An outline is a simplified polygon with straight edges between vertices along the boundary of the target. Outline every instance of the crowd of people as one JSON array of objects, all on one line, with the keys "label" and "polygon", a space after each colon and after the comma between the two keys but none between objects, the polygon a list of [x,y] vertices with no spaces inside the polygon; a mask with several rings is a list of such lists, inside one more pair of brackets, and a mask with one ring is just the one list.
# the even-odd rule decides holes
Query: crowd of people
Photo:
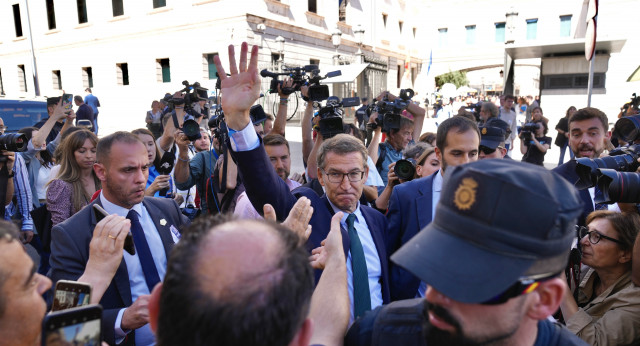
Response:
[{"label": "crowd of people", "polygon": [[[439,114],[437,133],[420,133],[427,111],[412,102],[395,126],[380,126],[379,116],[366,105],[356,113],[357,124],[345,124],[340,134],[324,137],[312,102],[307,103],[302,120],[302,152],[292,152],[285,131],[285,113],[258,117],[254,107],[260,91],[257,48],[243,43],[237,60],[235,46],[229,46],[229,75],[217,55],[214,60],[220,76],[220,104],[225,118],[208,121],[197,104],[187,108],[202,126],[196,138],[184,128],[185,111],[180,92],[170,96],[175,102],[154,101],[146,116],[147,128],[116,132],[98,139],[95,133],[72,123],[79,111],[65,111],[59,98],[47,100],[48,118],[41,124],[20,130],[28,140],[27,152],[1,152],[6,160],[0,163],[0,186],[5,182],[5,219],[19,220],[20,230],[10,222],[0,222],[0,345],[32,345],[40,342],[42,318],[50,307],[52,284],[65,279],[92,285],[91,303],[102,305],[101,338],[109,345],[515,345],[627,345],[640,343],[640,277],[640,217],[635,204],[600,204],[598,188],[578,189],[575,159],[549,170],[541,166],[552,139],[546,136],[549,124],[538,104],[514,110],[515,97],[503,95],[500,106],[488,101],[480,105],[478,120],[467,114]],[[608,117],[596,108],[569,109],[556,128],[561,139],[554,143],[577,158],[600,158],[609,144]],[[280,112],[286,112],[292,80],[286,79],[278,89]],[[292,156],[302,157],[306,170],[299,175],[291,172]],[[518,136],[523,160],[517,163],[508,156]],[[40,254],[40,263],[32,263],[22,244],[31,244]],[[518,134],[517,112],[531,114],[527,126]],[[98,220],[94,205],[102,207],[109,216]],[[386,91],[375,97],[393,102],[396,96]],[[136,251],[125,250],[129,234]]]}]

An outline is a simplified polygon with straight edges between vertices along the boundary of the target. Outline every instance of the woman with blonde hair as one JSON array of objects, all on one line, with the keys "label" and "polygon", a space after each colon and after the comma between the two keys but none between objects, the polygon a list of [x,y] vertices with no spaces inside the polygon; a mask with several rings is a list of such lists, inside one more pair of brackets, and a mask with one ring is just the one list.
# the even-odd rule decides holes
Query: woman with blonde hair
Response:
[{"label": "woman with blonde hair", "polygon": [[55,179],[49,183],[46,194],[47,204],[47,209],[51,212],[52,224],[55,225],[69,218],[89,203],[93,194],[101,188],[101,183],[92,169],[96,159],[96,148],[98,139],[93,132],[83,129],[70,134],[61,144],[61,153],[60,168]]}]

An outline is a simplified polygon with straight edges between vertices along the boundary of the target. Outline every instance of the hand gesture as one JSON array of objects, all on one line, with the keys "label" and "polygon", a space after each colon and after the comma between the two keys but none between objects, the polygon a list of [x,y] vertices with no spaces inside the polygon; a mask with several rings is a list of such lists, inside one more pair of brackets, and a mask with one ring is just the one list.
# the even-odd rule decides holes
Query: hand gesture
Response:
[{"label": "hand gesture", "polygon": [[66,117],[67,115],[63,106],[62,105],[62,97],[60,97],[60,99],[58,103],[54,106],[53,113],[51,117],[52,118],[57,121]]},{"label": "hand gesture", "polygon": [[251,52],[251,58],[247,65],[247,58],[248,46],[246,42],[242,42],[239,63],[239,67],[236,62],[234,46],[230,44],[228,50],[229,54],[230,76],[227,76],[217,54],[214,58],[214,62],[219,73],[219,77],[221,81],[222,105],[227,123],[228,127],[235,130],[241,130],[250,123],[249,109],[258,98],[260,93],[260,83],[257,66],[258,62],[258,46],[253,46]]},{"label": "hand gesture", "polygon": [[[312,227],[309,222],[313,214],[313,208],[309,199],[305,197],[301,197],[294,205],[289,214],[282,224],[290,229],[300,237],[300,243],[305,243],[311,234]],[[263,207],[264,218],[272,221],[276,221],[275,211],[271,205],[267,204]]]},{"label": "hand gesture", "polygon": [[334,260],[339,262],[337,263],[344,263],[346,260],[344,256],[344,252],[342,242],[342,236],[340,227],[340,223],[343,216],[343,212],[337,212],[332,218],[330,231],[326,239],[322,241],[321,246],[312,250],[312,255],[309,257],[311,266],[315,269],[324,269],[327,263]]},{"label": "hand gesture", "polygon": [[107,278],[106,282],[110,282],[117,270],[122,260],[124,243],[126,237],[129,233],[131,225],[130,220],[120,216],[113,214],[107,216],[102,220],[96,224],[89,246],[89,257],[85,271],[96,277]]}]

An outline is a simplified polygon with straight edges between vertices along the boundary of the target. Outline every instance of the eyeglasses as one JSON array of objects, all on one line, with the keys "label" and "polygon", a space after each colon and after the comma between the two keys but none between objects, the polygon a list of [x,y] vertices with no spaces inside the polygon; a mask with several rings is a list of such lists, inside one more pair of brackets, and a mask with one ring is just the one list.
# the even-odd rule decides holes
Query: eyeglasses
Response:
[{"label": "eyeglasses", "polygon": [[362,180],[364,175],[364,171],[354,171],[346,173],[344,173],[332,172],[328,173],[322,169],[322,172],[327,176],[329,181],[333,183],[341,183],[344,179],[345,176],[347,176],[349,181],[352,182],[358,182]]},{"label": "eyeglasses", "polygon": [[491,148],[484,146],[480,145],[482,146],[479,146],[479,150],[486,155],[488,155],[492,154],[498,149],[504,149],[504,147],[500,146],[499,146],[495,148]]},{"label": "eyeglasses", "polygon": [[581,227],[575,226],[578,227],[578,233],[579,239],[583,239],[586,236],[588,236],[588,239],[591,244],[596,244],[603,238],[612,241],[621,245],[623,244],[620,240],[607,236],[595,230],[591,231],[586,227],[582,226]]},{"label": "eyeglasses", "polygon": [[505,303],[511,299],[521,295],[531,293],[538,287],[540,283],[554,278],[561,274],[559,272],[551,274],[544,274],[520,278],[517,282],[508,288],[503,292],[488,300],[479,304],[486,305],[499,305]]}]

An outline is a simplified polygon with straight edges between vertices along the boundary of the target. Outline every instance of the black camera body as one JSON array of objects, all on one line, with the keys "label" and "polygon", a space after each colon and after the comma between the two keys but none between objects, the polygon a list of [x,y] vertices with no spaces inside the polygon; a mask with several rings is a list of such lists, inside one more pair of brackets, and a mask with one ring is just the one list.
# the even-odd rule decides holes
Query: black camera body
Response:
[{"label": "black camera body", "polygon": [[318,116],[320,116],[319,127],[319,131],[325,140],[343,132],[344,134],[342,118],[344,113],[343,107],[354,107],[360,105],[360,101],[359,97],[347,98],[342,99],[342,102],[337,96],[332,96],[327,99],[325,106],[318,111]]},{"label": "black camera body", "polygon": [[540,125],[539,123],[527,123],[522,126],[520,133],[521,135],[523,140],[528,141],[532,140],[533,136],[534,136],[536,131],[539,129]]},{"label": "black camera body", "polygon": [[398,178],[404,181],[408,181],[413,180],[416,172],[416,167],[417,163],[415,159],[411,158],[406,159],[402,159],[397,161],[394,167],[394,172]]},{"label": "black camera body", "polygon": [[[308,92],[309,100],[318,102],[323,101],[329,98],[329,91],[328,86],[319,84],[321,80],[341,75],[341,71],[335,71],[327,73],[323,78],[317,65],[308,65],[301,67],[283,67],[284,72],[279,73],[271,72],[264,68],[259,74],[264,78],[268,77],[272,78],[269,89],[269,93],[278,93],[278,85],[284,94],[288,95],[300,90],[301,86],[305,85],[309,86]],[[283,87],[283,81],[278,79],[280,76],[287,76],[291,78],[293,82],[293,87]]]},{"label": "black camera body", "polygon": [[375,125],[368,125],[374,129],[381,126],[383,132],[389,133],[391,129],[399,129],[402,113],[402,111],[408,107],[411,99],[415,94],[412,89],[402,89],[398,97],[393,101],[389,101],[388,97],[386,96],[381,100],[372,105],[372,110],[367,112],[377,112],[378,116],[375,120]]},{"label": "black camera body", "polygon": [[[171,95],[167,95],[164,99],[168,104],[170,109],[174,110],[176,105],[184,105],[184,110],[185,114],[182,128],[181,128],[190,141],[193,141],[201,138],[200,127],[198,123],[195,119],[202,115],[208,117],[209,113],[208,109],[202,114],[193,109],[192,103],[203,101],[209,101],[208,96],[208,89],[200,86],[201,85],[197,82],[191,85],[186,80],[181,83],[186,87],[177,92],[184,93],[182,98],[176,98]],[[179,128],[177,120],[174,117],[174,125]]]}]

